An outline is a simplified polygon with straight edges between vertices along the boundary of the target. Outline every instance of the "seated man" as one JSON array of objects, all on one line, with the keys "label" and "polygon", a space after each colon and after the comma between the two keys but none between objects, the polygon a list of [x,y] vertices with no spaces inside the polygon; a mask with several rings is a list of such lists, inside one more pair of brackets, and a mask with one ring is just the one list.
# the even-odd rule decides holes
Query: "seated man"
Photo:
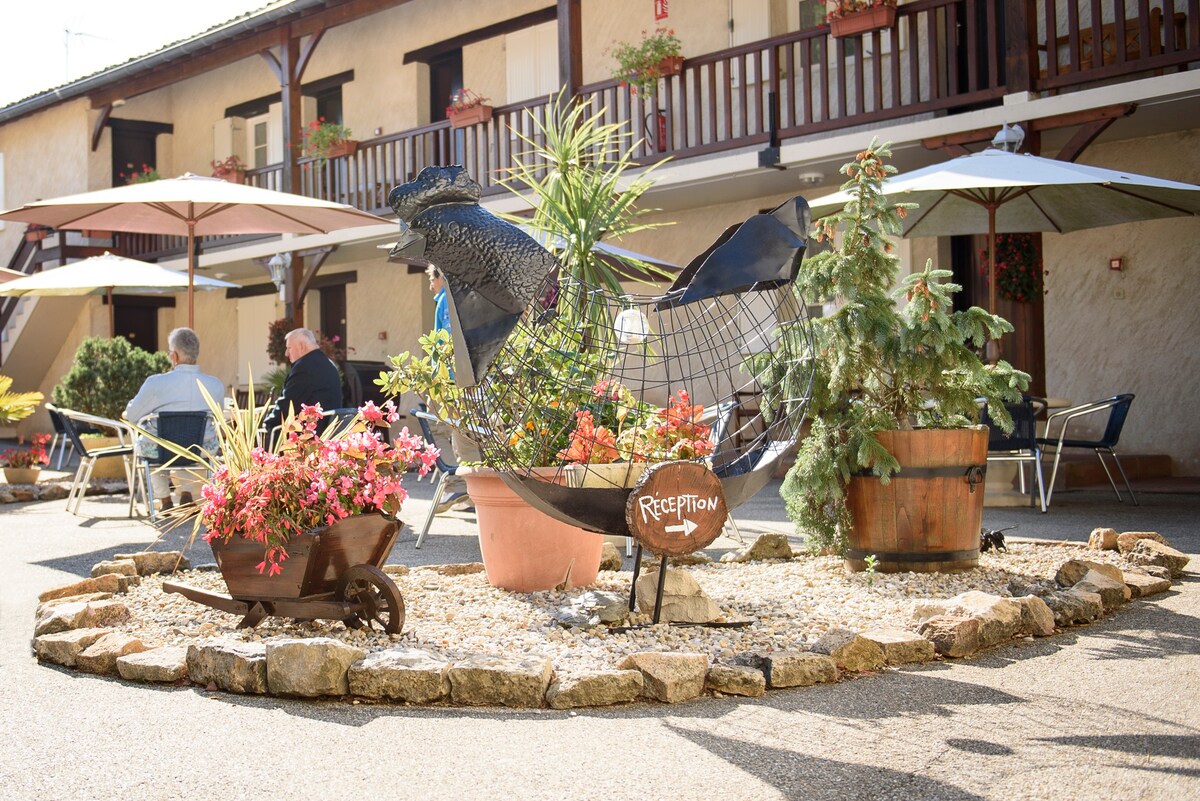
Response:
[{"label": "seated man", "polygon": [[[211,411],[200,388],[204,388],[212,399],[219,402],[224,394],[224,385],[218,378],[200,371],[197,364],[200,346],[197,334],[191,328],[177,328],[168,335],[169,358],[173,366],[170,372],[148,377],[124,411],[124,418],[138,424],[150,414],[164,412]],[[162,498],[161,505],[163,510],[171,508],[173,504],[169,489],[170,477],[166,470],[152,475],[154,497]],[[198,489],[198,482],[182,470],[172,471],[180,488],[180,503],[190,503]],[[154,455],[155,445],[143,437],[138,443],[139,453],[146,456]],[[210,423],[205,439],[205,448],[215,448],[215,437]],[[149,431],[155,434],[154,425],[143,425]]]},{"label": "seated man", "polygon": [[282,393],[262,424],[263,430],[269,434],[276,428],[292,413],[299,412],[302,406],[319,404],[324,412],[342,407],[342,392],[341,379],[337,367],[320,349],[314,332],[305,328],[291,330],[285,337],[286,354],[292,365],[287,376]]}]

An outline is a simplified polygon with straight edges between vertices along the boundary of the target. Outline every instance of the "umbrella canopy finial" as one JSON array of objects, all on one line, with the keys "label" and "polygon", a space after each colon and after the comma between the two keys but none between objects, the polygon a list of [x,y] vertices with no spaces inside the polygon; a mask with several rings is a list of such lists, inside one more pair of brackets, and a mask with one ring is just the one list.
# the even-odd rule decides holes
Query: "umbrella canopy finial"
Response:
[{"label": "umbrella canopy finial", "polygon": [[1018,123],[1011,126],[1004,122],[1001,128],[994,137],[991,144],[995,148],[1012,153],[1018,152],[1025,138],[1025,133],[1022,127]]}]

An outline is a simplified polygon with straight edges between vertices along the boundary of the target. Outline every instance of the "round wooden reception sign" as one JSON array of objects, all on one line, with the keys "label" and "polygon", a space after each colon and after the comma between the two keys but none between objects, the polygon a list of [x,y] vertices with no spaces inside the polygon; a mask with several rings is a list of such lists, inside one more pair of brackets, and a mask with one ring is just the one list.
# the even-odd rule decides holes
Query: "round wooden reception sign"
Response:
[{"label": "round wooden reception sign", "polygon": [[692,553],[712,543],[719,535],[729,514],[720,481],[712,471],[702,464],[691,462],[668,462],[650,468],[631,492],[626,507],[626,517],[630,531],[645,548],[656,555],[678,556]]}]

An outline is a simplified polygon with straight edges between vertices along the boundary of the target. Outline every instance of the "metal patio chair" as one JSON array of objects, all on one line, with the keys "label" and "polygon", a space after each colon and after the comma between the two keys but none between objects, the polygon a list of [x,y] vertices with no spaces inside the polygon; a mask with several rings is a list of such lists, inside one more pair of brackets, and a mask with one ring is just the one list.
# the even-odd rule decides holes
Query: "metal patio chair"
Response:
[{"label": "metal patio chair", "polygon": [[[1014,428],[1012,434],[1007,434],[993,423],[985,403],[981,410],[981,423],[989,427],[989,435],[987,461],[1018,462],[1019,487],[1022,494],[1026,493],[1025,464],[1032,463],[1042,514],[1047,511],[1048,499],[1042,469],[1042,451],[1037,438],[1037,418],[1046,408],[1045,401],[1039,398],[1025,397],[1021,402],[1003,404],[1013,420]],[[1032,487],[1030,487],[1030,505],[1033,505]]]},{"label": "metal patio chair", "polygon": [[[1051,499],[1061,456],[1064,449],[1069,448],[1089,449],[1095,452],[1119,501],[1124,502],[1111,472],[1103,457],[1105,452],[1111,455],[1120,473],[1134,505],[1140,505],[1115,450],[1135,394],[1121,394],[1110,398],[1084,404],[1061,410],[1050,415],[1047,420],[1046,436],[1037,438],[1037,443],[1047,449],[1054,448],[1054,461],[1047,493],[1047,504]],[[1068,433],[1071,424],[1083,418],[1108,411],[1108,417],[1102,437],[1093,440],[1069,438]],[[1056,437],[1054,429],[1056,422],[1059,426]]]},{"label": "metal patio chair", "polygon": [[455,475],[458,468],[457,464],[447,459],[444,454],[454,452],[439,445],[433,432],[433,424],[439,422],[437,417],[428,412],[424,403],[417,408],[412,409],[410,413],[416,418],[423,437],[427,443],[439,448],[440,453],[435,462],[437,473],[433,496],[428,512],[417,537],[415,548],[420,549],[434,518],[439,512],[438,507],[446,484],[450,477]]},{"label": "metal patio chair", "polygon": [[[149,415],[137,423],[141,428],[154,431],[157,437],[175,444],[199,456],[205,453],[204,448],[205,435],[211,420],[211,413],[204,411],[185,412],[160,412]],[[199,471],[205,464],[198,459],[188,459],[156,443],[150,446],[151,455],[146,456],[135,453],[134,480],[140,484],[143,499],[145,500],[150,521],[155,522],[157,516],[152,478],[155,473],[177,469]]]},{"label": "metal patio chair", "polygon": [[[106,457],[122,457],[130,495],[129,516],[134,517],[134,503],[137,484],[133,470],[133,459],[134,453],[132,429],[122,422],[59,408],[65,433],[79,457],[79,462],[67,500],[67,510],[77,515],[82,499],[86,493],[97,460]],[[113,430],[121,443],[114,446],[88,450],[81,439],[81,427]]]}]

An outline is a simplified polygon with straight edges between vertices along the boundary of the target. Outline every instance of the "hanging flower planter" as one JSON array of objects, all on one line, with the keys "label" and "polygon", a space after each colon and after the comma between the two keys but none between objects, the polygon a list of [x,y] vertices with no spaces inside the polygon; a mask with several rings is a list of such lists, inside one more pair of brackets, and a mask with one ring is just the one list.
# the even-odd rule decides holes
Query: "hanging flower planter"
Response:
[{"label": "hanging flower planter", "polygon": [[358,140],[347,139],[330,145],[326,153],[326,158],[334,158],[355,155],[359,144]]},{"label": "hanging flower planter", "polygon": [[467,88],[463,88],[451,96],[450,103],[446,108],[446,115],[453,129],[457,129],[488,122],[493,118],[493,107],[487,104],[488,98],[480,96]]},{"label": "hanging flower planter", "polygon": [[661,77],[666,77],[682,74],[684,59],[682,56],[669,56],[662,59],[658,64],[658,72]]},{"label": "hanging flower planter", "polygon": [[892,6],[876,6],[864,10],[846,14],[829,20],[832,37],[837,38],[859,35],[876,30],[888,29],[894,26],[896,17],[896,8]]}]

